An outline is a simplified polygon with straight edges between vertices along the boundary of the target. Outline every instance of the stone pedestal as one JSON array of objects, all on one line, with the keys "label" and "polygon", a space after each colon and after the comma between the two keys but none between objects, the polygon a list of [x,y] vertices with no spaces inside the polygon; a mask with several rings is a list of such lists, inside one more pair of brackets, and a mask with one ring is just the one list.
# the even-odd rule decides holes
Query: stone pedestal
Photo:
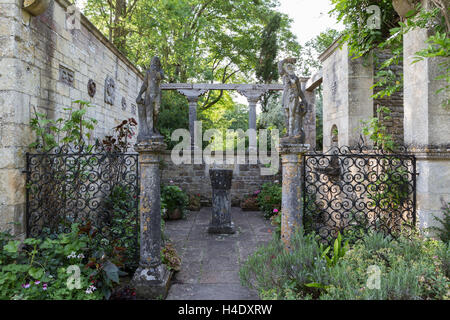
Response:
[{"label": "stone pedestal", "polygon": [[212,218],[211,223],[208,229],[208,233],[219,234],[231,234],[235,233],[235,228],[233,223],[231,220],[231,194],[232,170],[218,169],[210,169],[209,171],[212,187]]},{"label": "stone pedestal", "polygon": [[161,233],[160,181],[159,162],[159,155],[166,147],[161,136],[155,136],[150,139],[139,143],[135,146],[135,150],[139,153],[140,187],[140,257],[139,266],[134,275],[132,281],[132,285],[136,288],[137,299],[150,299],[165,298],[169,287],[170,280],[172,273],[161,262],[160,254],[162,242]]},{"label": "stone pedestal", "polygon": [[303,154],[309,149],[309,145],[299,143],[298,139],[292,138],[282,138],[278,150],[281,155],[282,169],[282,203],[281,210],[282,214],[281,231],[281,238],[288,250],[290,247],[290,240],[291,236],[295,230],[303,227],[302,218],[303,220],[303,198],[302,189],[303,185],[302,176],[302,166]]}]

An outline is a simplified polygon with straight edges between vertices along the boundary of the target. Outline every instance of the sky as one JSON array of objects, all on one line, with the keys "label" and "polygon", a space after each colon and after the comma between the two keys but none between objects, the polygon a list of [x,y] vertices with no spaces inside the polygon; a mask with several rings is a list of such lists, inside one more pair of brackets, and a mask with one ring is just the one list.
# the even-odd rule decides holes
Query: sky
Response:
[{"label": "sky", "polygon": [[343,28],[342,24],[337,24],[335,17],[330,17],[328,13],[332,8],[330,0],[279,0],[281,4],[279,11],[289,15],[293,20],[292,31],[297,36],[299,43],[303,45],[304,43],[318,35],[323,31],[324,31],[328,28],[333,28],[341,31]]}]

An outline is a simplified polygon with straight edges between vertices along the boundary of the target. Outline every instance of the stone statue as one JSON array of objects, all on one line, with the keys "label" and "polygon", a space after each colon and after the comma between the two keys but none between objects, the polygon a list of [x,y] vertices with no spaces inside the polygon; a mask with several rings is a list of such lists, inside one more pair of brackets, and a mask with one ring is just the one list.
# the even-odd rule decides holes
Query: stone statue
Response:
[{"label": "stone statue", "polygon": [[161,102],[161,96],[160,81],[165,78],[161,67],[161,63],[158,57],[153,57],[151,63],[150,69],[146,73],[145,78],[138,96],[136,100],[138,107],[139,129],[137,140],[142,141],[150,138],[154,136],[160,136],[160,134],[157,130],[156,126]]},{"label": "stone statue", "polygon": [[283,77],[284,90],[282,100],[283,107],[285,111],[285,117],[287,133],[286,137],[294,139],[301,143],[305,143],[305,136],[303,128],[303,119],[306,113],[307,107],[307,102],[304,94],[301,88],[300,80],[295,73],[295,68],[296,58],[288,58],[278,62],[279,75]]}]

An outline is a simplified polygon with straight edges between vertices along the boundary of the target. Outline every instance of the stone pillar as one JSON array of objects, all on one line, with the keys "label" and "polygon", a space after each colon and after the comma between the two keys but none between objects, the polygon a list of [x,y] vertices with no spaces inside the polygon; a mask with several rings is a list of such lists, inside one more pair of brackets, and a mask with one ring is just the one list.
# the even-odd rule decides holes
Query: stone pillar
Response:
[{"label": "stone pillar", "polygon": [[248,89],[246,90],[238,90],[239,93],[246,97],[249,104],[249,129],[253,129],[256,130],[256,105],[261,97],[265,92],[265,90],[259,89]]},{"label": "stone pillar", "polygon": [[166,147],[161,136],[157,136],[150,140],[142,142],[136,145],[135,150],[139,153],[140,187],[140,257],[139,266],[134,275],[132,283],[136,290],[138,299],[155,299],[161,297],[165,298],[168,290],[171,273],[161,261],[160,255],[162,242],[161,237],[161,218],[160,195],[160,184],[159,155]]},{"label": "stone pillar", "polygon": [[212,218],[211,223],[208,229],[208,233],[221,234],[231,234],[235,233],[234,223],[231,220],[231,184],[233,171],[224,169],[210,169],[209,171],[212,188]]},{"label": "stone pillar", "polygon": [[303,227],[303,201],[302,187],[303,189],[302,172],[302,168],[303,154],[308,150],[310,146],[305,144],[300,144],[293,141],[289,141],[289,138],[282,138],[278,150],[281,155],[282,169],[282,201],[281,210],[282,214],[281,229],[281,238],[288,250],[290,247],[290,240],[291,236],[295,230]]},{"label": "stone pillar", "polygon": [[258,99],[251,99],[247,98],[249,105],[249,129],[253,129],[256,130],[256,105],[258,101]]},{"label": "stone pillar", "polygon": [[194,131],[195,122],[197,119],[197,104],[200,96],[204,94],[207,90],[199,89],[181,89],[177,91],[179,92],[185,96],[188,100],[189,106],[189,129],[191,137],[191,147],[193,150],[194,146],[194,140],[195,142]]},{"label": "stone pillar", "polygon": [[436,92],[441,88],[445,87],[447,81],[435,79],[445,70],[439,64],[450,58],[428,58],[413,64],[415,53],[427,47],[426,40],[431,32],[427,29],[415,29],[404,35],[404,140],[410,151],[417,156],[417,166],[416,209],[420,228],[425,228],[437,224],[432,215],[443,217],[442,205],[450,201],[450,150],[449,146],[450,138],[450,109],[443,106],[443,102],[450,97],[446,91]]},{"label": "stone pillar", "polygon": [[304,118],[304,126],[303,124],[305,135],[305,143],[310,145],[311,150],[316,150],[316,102],[315,91],[308,91],[304,90],[305,96],[308,103],[308,107],[307,112]]}]

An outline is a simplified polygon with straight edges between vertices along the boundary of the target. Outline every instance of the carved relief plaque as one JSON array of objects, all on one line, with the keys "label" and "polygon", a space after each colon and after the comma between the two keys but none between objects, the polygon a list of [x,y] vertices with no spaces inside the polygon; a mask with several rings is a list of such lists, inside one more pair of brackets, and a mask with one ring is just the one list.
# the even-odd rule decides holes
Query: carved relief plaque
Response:
[{"label": "carved relief plaque", "polygon": [[105,80],[105,95],[104,99],[105,103],[112,105],[114,105],[115,95],[115,83],[114,79],[109,76],[107,76]]}]

